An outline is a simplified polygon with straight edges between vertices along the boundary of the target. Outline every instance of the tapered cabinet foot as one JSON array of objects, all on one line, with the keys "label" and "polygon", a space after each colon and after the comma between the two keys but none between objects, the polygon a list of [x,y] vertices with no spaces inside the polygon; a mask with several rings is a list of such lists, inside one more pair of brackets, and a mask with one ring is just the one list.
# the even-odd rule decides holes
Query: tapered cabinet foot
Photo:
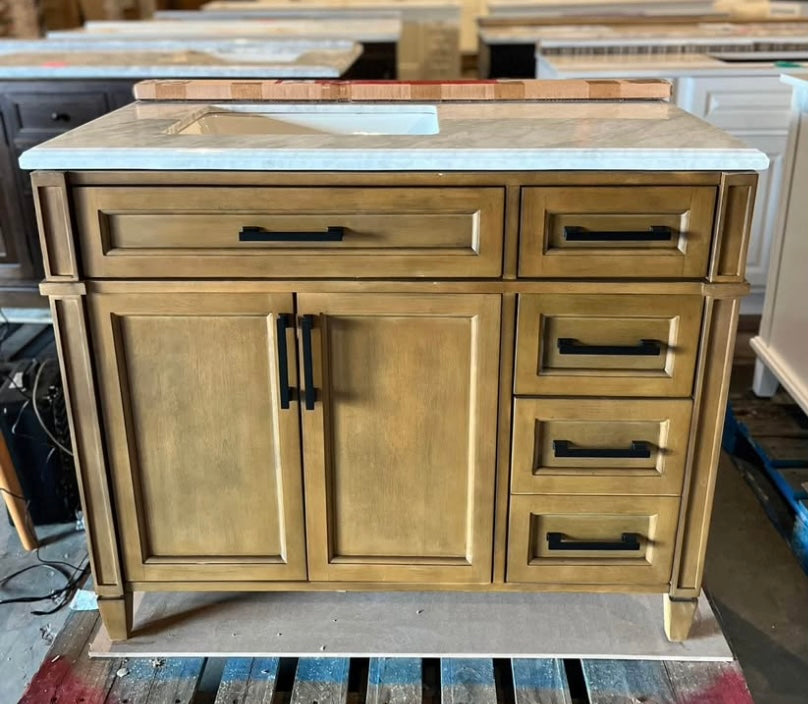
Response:
[{"label": "tapered cabinet foot", "polygon": [[675,599],[666,594],[664,597],[664,626],[666,635],[669,641],[674,642],[681,642],[686,640],[691,629],[698,603],[698,599]]},{"label": "tapered cabinet foot", "polygon": [[101,617],[111,641],[120,641],[125,640],[131,635],[133,620],[133,596],[130,592],[118,598],[98,598],[98,606]]}]

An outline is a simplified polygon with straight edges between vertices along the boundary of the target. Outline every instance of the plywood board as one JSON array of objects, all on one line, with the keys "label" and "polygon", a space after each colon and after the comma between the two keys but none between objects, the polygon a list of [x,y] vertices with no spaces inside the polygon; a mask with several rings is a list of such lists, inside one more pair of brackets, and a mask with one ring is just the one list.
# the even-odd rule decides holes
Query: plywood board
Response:
[{"label": "plywood board", "polygon": [[324,101],[328,102],[383,101],[387,102],[416,101],[440,102],[457,101],[633,100],[669,100],[671,88],[670,82],[655,79],[545,80],[433,81],[400,82],[366,81],[222,80],[150,80],[137,83],[133,89],[137,100]]},{"label": "plywood board", "polygon": [[91,657],[243,656],[248,657],[292,656],[501,657],[645,659],[729,661],[733,656],[707,600],[702,596],[690,638],[684,643],[668,643],[662,628],[662,595],[555,593],[520,594],[516,593],[393,592],[383,593],[251,593],[229,594],[202,592],[194,593],[145,593],[135,616],[135,634],[125,642],[111,643],[103,628],[90,646]]}]

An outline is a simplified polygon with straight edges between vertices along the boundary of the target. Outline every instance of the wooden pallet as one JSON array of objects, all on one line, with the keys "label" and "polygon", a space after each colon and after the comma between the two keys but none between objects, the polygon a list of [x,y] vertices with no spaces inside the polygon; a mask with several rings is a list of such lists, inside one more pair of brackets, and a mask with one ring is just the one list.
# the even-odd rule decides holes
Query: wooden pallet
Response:
[{"label": "wooden pallet", "polygon": [[[808,417],[786,394],[780,394],[771,399],[760,399],[749,393],[732,395],[729,402],[723,437],[723,448],[733,455],[748,481],[753,487],[776,528],[786,539],[804,570],[808,573]],[[778,496],[773,496],[768,486],[773,486]],[[783,503],[787,507],[785,512],[781,507]]]},{"label": "wooden pallet", "polygon": [[451,704],[624,704],[643,702],[658,704],[754,704],[737,662],[698,662],[530,659],[497,660],[478,658],[454,659],[378,658],[235,658],[89,659],[86,649],[100,623],[97,612],[73,612],[19,704],[197,704],[202,701],[217,704]]}]

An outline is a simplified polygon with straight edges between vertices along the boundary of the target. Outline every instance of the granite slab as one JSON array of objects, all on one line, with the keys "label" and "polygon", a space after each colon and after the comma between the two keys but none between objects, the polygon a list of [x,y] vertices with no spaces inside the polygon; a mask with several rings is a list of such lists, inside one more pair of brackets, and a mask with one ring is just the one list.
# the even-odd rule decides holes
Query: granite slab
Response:
[{"label": "granite slab", "polygon": [[213,20],[188,22],[183,20],[96,21],[86,22],[82,28],[47,32],[48,38],[94,40],[116,38],[127,38],[136,39],[150,36],[164,39],[187,37],[246,38],[267,38],[286,37],[340,39],[369,43],[393,43],[400,39],[402,28],[401,16],[390,12],[388,16],[367,19],[346,17],[334,19],[314,19],[256,18],[245,21],[229,21]]},{"label": "granite slab", "polygon": [[388,171],[609,170],[762,170],[769,164],[765,154],[667,102],[595,102],[420,104],[386,106],[397,113],[435,111],[439,132],[425,135],[341,134],[188,134],[182,129],[209,112],[233,111],[320,112],[379,112],[380,106],[371,104],[284,104],[134,103],[24,152],[19,162],[23,169],[265,170]]},{"label": "granite slab", "polygon": [[[692,76],[779,76],[784,70],[782,63],[776,60],[760,61],[723,61],[718,57],[707,54],[692,54],[649,56],[580,54],[571,56],[544,55],[539,52],[536,56],[537,77],[551,79],[612,77],[639,78],[664,77],[669,79]],[[796,56],[792,54],[788,63],[797,68],[802,65],[808,68],[808,51]]]},{"label": "granite slab", "polygon": [[362,54],[362,46],[353,42],[343,42],[341,47],[319,48],[315,45],[292,47],[273,47],[268,41],[259,47],[248,48],[235,46],[206,49],[187,48],[171,50],[147,47],[116,49],[90,44],[79,50],[67,51],[46,46],[51,43],[44,40],[36,50],[0,54],[0,79],[157,78],[339,78]]}]

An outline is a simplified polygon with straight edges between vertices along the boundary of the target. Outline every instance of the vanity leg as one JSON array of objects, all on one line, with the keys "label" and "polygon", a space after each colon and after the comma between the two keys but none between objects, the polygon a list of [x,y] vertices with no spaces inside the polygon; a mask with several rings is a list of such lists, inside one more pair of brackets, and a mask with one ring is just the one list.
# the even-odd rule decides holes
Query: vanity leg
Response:
[{"label": "vanity leg", "polygon": [[692,625],[697,607],[698,599],[676,599],[665,593],[664,598],[664,626],[666,635],[669,641],[674,642],[681,642],[686,640]]},{"label": "vanity leg", "polygon": [[112,641],[119,641],[126,640],[132,632],[133,616],[133,593],[125,593],[122,597],[110,598],[98,597],[98,606],[101,617],[109,636]]},{"label": "vanity leg", "polygon": [[753,382],[753,390],[756,396],[766,398],[773,397],[779,387],[779,380],[761,360],[757,359],[755,363]]}]

